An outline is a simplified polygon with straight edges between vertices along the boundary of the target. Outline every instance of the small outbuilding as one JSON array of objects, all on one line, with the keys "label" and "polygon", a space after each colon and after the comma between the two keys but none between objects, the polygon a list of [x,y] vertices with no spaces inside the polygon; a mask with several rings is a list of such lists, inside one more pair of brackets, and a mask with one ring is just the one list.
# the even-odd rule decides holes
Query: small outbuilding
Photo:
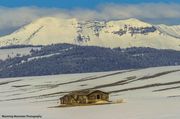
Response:
[{"label": "small outbuilding", "polygon": [[60,103],[64,105],[74,105],[89,104],[105,103],[109,102],[109,93],[98,90],[81,90],[79,91],[75,91],[63,96],[63,97],[60,98]]}]

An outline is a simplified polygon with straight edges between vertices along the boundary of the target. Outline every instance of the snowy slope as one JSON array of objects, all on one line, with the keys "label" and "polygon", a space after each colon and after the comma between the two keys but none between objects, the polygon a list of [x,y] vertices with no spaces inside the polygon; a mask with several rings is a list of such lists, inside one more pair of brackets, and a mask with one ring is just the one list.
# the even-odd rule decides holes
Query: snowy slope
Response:
[{"label": "snowy slope", "polygon": [[174,26],[176,25],[172,26],[162,25],[164,24],[160,25],[157,25],[156,28],[163,33],[164,33],[173,37],[179,38],[180,40],[180,25]]},{"label": "snowy slope", "polygon": [[161,49],[171,49],[180,50],[179,26],[174,26],[170,28],[155,26],[152,25],[133,18],[125,20],[109,21],[79,21],[76,19],[62,19],[50,17],[44,17],[46,18],[41,18],[25,26],[11,34],[0,38],[0,46],[14,45],[21,44],[40,45],[44,45],[60,43],[67,43],[83,45],[110,47],[112,48],[117,47],[127,48],[128,47],[149,47]]},{"label": "snowy slope", "polygon": [[[63,20],[65,19],[59,19],[47,17],[48,18],[43,18],[39,19],[24,27],[16,31],[10,35],[4,37],[0,39],[1,41],[1,45],[21,44],[33,44],[33,45],[37,44],[41,44],[45,45],[55,43],[63,43],[63,41],[58,38],[62,38],[67,43],[73,43],[68,41],[71,40],[76,36],[74,36],[76,31],[75,29],[77,22],[75,19]],[[64,36],[66,37],[63,37]]]},{"label": "snowy slope", "polygon": [[[180,100],[180,66],[174,66],[172,67],[163,67],[151,68],[135,70],[128,70],[108,72],[92,73],[60,75],[49,76],[33,77],[14,78],[4,79],[0,79],[0,111],[2,115],[14,115],[12,114],[21,115],[41,115],[43,119],[56,119],[60,118],[67,119],[92,119],[90,118],[99,119],[97,118],[109,119],[113,117],[115,119],[123,118],[128,119],[179,119],[180,117],[179,113],[180,103],[179,98]],[[97,106],[74,107],[70,108],[47,108],[49,107],[58,105],[58,101],[59,97],[63,96],[67,92],[82,89],[90,89],[88,88],[99,89],[105,91],[110,92],[110,100],[115,101],[119,99],[123,99],[126,101],[121,104],[117,104]]]},{"label": "snowy slope", "polygon": [[33,49],[34,50],[39,50],[42,48],[38,47],[27,47],[25,48],[17,48],[11,49],[13,48],[9,49],[0,49],[0,60],[6,60],[8,58],[13,58],[17,56],[20,57],[21,56],[30,55],[31,53],[29,52]]}]

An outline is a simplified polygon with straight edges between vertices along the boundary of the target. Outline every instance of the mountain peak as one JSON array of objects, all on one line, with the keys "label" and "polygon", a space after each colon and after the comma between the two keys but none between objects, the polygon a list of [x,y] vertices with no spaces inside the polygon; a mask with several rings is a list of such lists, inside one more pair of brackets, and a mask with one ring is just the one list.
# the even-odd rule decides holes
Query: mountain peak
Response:
[{"label": "mountain peak", "polygon": [[129,21],[134,22],[132,21],[137,22],[142,22],[142,21],[136,18],[128,18],[130,19],[126,19],[126,21]]},{"label": "mountain peak", "polygon": [[106,22],[100,21],[91,21],[87,22],[79,21],[75,18],[71,19],[64,19],[56,17],[43,17],[25,26],[13,33],[9,35],[0,38],[0,46],[4,46],[22,44],[40,45],[44,45],[62,43],[77,44],[93,46],[111,47],[112,48],[119,47],[123,48],[132,47],[149,47],[161,49],[175,49],[180,50],[180,46],[179,27],[173,27],[174,30],[164,27],[162,29],[134,18],[124,20],[110,21]]},{"label": "mountain peak", "polygon": [[122,20],[120,21],[126,24],[132,25],[133,26],[137,26],[142,27],[140,26],[145,27],[148,26],[146,27],[153,26],[151,24],[147,23],[135,18],[128,18],[130,19]]},{"label": "mountain peak", "polygon": [[76,18],[66,19],[55,17],[44,17],[40,18],[34,21],[33,23],[44,25],[51,24],[56,23],[54,24],[65,23],[69,22],[73,23],[77,23],[78,21]]},{"label": "mountain peak", "polygon": [[117,25],[124,26],[125,25],[133,27],[152,27],[152,25],[148,23],[147,23],[135,18],[129,18],[131,19],[119,20],[113,21],[109,21],[109,24],[113,25]]}]

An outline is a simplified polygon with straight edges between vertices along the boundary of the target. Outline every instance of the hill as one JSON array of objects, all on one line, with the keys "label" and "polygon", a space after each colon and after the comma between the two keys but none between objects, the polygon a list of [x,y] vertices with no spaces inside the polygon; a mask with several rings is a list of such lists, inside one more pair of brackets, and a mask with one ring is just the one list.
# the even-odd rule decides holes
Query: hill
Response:
[{"label": "hill", "polygon": [[[59,74],[76,73],[95,72],[110,71],[126,69],[135,69],[151,67],[166,66],[172,66],[180,64],[180,52],[173,50],[161,50],[150,48],[137,48],[135,47],[123,49],[119,48],[108,48],[92,46],[83,46],[67,44],[55,44],[57,45],[52,45],[35,48],[35,47],[28,48],[26,52],[29,51],[24,55],[15,55],[15,57],[9,57],[5,60],[0,60],[0,77],[10,77],[31,76],[35,76],[48,75]],[[12,49],[9,53],[16,50]]]}]

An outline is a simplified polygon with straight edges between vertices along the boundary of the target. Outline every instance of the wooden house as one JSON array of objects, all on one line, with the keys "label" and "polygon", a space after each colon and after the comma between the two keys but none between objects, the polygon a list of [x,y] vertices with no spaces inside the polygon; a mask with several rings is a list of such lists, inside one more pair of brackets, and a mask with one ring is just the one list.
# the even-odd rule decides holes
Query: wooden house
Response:
[{"label": "wooden house", "polygon": [[109,102],[109,93],[98,90],[82,90],[78,91],[72,92],[60,98],[60,103],[62,104],[69,105],[73,105],[88,104],[92,104]]}]

